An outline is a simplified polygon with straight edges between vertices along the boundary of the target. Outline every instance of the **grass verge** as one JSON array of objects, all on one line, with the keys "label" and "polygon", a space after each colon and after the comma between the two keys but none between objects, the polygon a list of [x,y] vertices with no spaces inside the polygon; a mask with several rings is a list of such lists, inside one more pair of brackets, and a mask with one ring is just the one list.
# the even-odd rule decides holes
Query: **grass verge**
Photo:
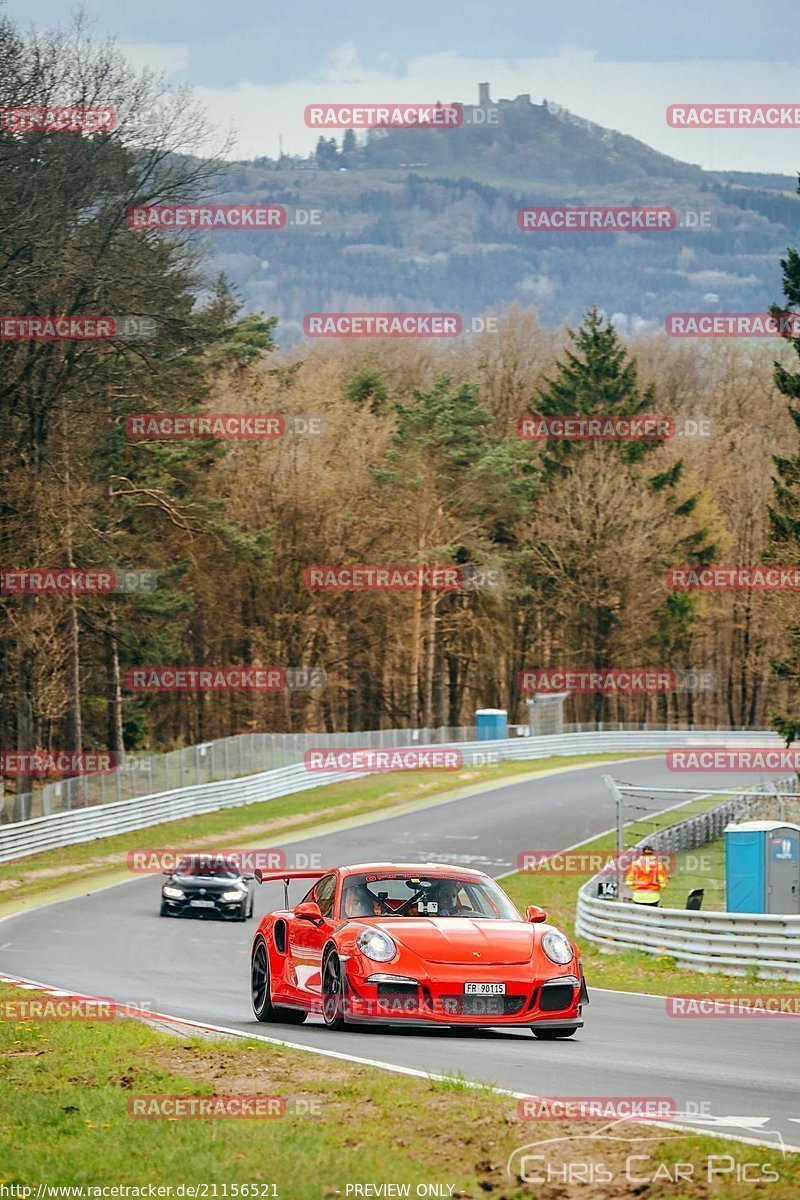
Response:
[{"label": "grass verge", "polygon": [[[515,1099],[455,1079],[438,1082],[392,1074],[372,1068],[254,1041],[204,1040],[171,1035],[134,1020],[4,1020],[0,1021],[0,1183],[37,1189],[39,1184],[89,1187],[119,1184],[168,1187],[218,1185],[205,1196],[265,1196],[291,1200],[354,1195],[353,1185],[407,1184],[412,1197],[419,1185],[439,1184],[437,1195],[508,1200],[602,1194],[605,1200],[628,1196],[734,1199],[752,1194],[754,1175],[767,1179],[772,1200],[797,1196],[800,1156],[640,1125],[613,1131],[624,1143],[587,1136],[598,1131],[598,1122],[520,1121]],[[133,1098],[152,1095],[194,1097],[262,1095],[288,1097],[287,1115],[244,1119],[203,1117],[192,1119],[135,1118],[129,1114]],[[544,1158],[526,1168],[526,1173],[556,1173],[552,1184],[525,1184],[505,1172],[511,1152],[550,1138],[571,1139],[530,1149]],[[603,1183],[601,1191],[566,1188],[561,1180],[566,1161]],[[0,1005],[33,997],[33,993],[0,985]],[[690,1184],[675,1185],[676,1163],[691,1168]],[[733,1165],[747,1162],[750,1182],[736,1183]],[[267,1190],[241,1190],[253,1184],[275,1185]],[[535,1057],[538,1045],[532,1040],[524,1049]],[[631,1154],[644,1155],[632,1165],[625,1162]]]},{"label": "grass verge", "polygon": [[[661,995],[696,991],[705,994],[769,993],[789,987],[780,980],[758,979],[754,972],[737,976],[714,972],[702,972],[682,967],[667,951],[657,956],[634,950],[614,951],[603,949],[589,942],[581,942],[585,973],[590,985],[618,990],[648,992]],[[566,930],[574,930],[578,890],[592,874],[555,874],[537,870],[516,873],[503,879],[501,883],[516,905],[523,910],[527,904],[537,904],[545,908],[553,922]],[[676,858],[675,870],[663,895],[663,907],[684,907],[688,890],[706,885],[717,898],[725,893],[718,874],[723,868],[724,848],[721,841]],[[625,826],[625,849],[635,845],[641,838],[669,825],[679,822],[719,803],[719,797],[701,797],[671,812],[651,813],[645,818]],[[616,835],[610,833],[581,844],[575,851],[616,853]],[[710,860],[709,873],[696,871],[697,859],[708,851]],[[721,891],[713,892],[715,872]]]},{"label": "grass verge", "polygon": [[553,757],[539,760],[505,762],[497,766],[473,767],[457,771],[421,771],[371,775],[237,808],[231,808],[150,827],[146,829],[53,850],[0,865],[0,915],[19,910],[38,900],[61,898],[127,878],[126,859],[127,851],[145,846],[188,849],[263,847],[297,836],[306,837],[339,821],[355,821],[369,816],[416,807],[480,789],[493,782],[513,781],[515,777],[534,777],[547,772],[619,760],[616,754]]}]

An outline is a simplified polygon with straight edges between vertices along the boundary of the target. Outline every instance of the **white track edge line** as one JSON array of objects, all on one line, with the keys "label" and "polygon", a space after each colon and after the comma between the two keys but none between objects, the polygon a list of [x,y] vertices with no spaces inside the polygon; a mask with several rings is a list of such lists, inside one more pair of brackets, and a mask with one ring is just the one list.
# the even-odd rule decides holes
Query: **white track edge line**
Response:
[{"label": "white track edge line", "polygon": [[[234,1038],[261,1041],[265,1043],[376,1068],[393,1073],[440,1082],[452,1083],[455,1078],[460,1086],[518,1099],[537,1099],[529,1094],[451,1075],[444,1075],[398,1064],[387,1063],[380,1060],[294,1042],[258,1033],[249,1033],[229,1027],[196,1021],[192,1019],[141,1010],[141,1016],[130,1014],[128,1019],[137,1019],[147,1024],[148,1020],[170,1022],[177,1025],[221,1033]],[[778,1131],[781,1142],[779,1147],[773,1142],[722,1132],[716,1129],[704,1130],[693,1126],[661,1121],[649,1122],[631,1119],[631,1124],[646,1124],[658,1129],[662,1128],[739,1142],[763,1148],[800,1153],[800,1146],[787,1145]],[[5,977],[0,973],[0,982],[25,984],[46,990],[54,985],[46,985],[19,977]],[[99,999],[74,991],[71,995],[87,999]]]}]

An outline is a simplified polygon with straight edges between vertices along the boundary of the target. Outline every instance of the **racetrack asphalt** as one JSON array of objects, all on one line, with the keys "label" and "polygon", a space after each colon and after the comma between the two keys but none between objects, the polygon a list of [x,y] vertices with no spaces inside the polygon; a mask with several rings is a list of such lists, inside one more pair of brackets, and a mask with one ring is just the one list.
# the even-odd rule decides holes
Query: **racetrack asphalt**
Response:
[{"label": "racetrack asphalt", "polygon": [[[519,1093],[548,1097],[658,1096],[674,1098],[682,1124],[706,1131],[797,1147],[800,1143],[800,1025],[797,1018],[668,1018],[664,997],[596,990],[588,977],[591,1002],[583,1014],[587,1025],[571,1039],[543,1043],[526,1030],[452,1031],[373,1026],[332,1033],[315,1017],[299,1028],[256,1023],[249,1003],[249,946],[260,914],[282,905],[283,887],[275,882],[256,889],[256,918],[246,925],[201,919],[166,920],[158,916],[161,876],[137,876],[124,883],[4,918],[0,924],[0,969],[8,974],[201,1022],[436,1074],[457,1074]],[[604,773],[645,786],[676,787],[676,779],[660,756],[592,766],[528,780],[489,785],[479,794],[396,815],[362,819],[354,826],[284,843],[287,851],[321,855],[323,865],[387,860],[455,863],[499,876],[514,870],[521,850],[563,850],[614,826],[614,802],[601,780]],[[742,787],[740,777],[680,774],[679,784],[685,788]],[[647,808],[670,807],[680,796],[653,797]],[[142,846],[159,845],[157,829],[142,832]],[[296,902],[309,885],[297,882],[289,895]],[[775,981],[777,994],[796,990],[790,982]],[[677,971],[674,991],[687,992]]]}]

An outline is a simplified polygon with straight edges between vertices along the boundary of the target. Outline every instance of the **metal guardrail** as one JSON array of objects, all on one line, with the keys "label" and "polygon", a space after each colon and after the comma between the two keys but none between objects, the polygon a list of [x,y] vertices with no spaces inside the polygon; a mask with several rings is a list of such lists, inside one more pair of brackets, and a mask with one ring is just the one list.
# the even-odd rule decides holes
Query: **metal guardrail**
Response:
[{"label": "metal guardrail", "polygon": [[[116,769],[106,774],[80,775],[48,783],[32,792],[3,793],[0,776],[0,824],[25,821],[40,816],[124,800],[281,768],[302,762],[306,750],[316,748],[383,748],[468,742],[475,738],[475,726],[387,729],[339,733],[254,733],[233,735],[162,753],[130,752]],[[586,725],[563,725],[563,695],[540,697],[536,706],[531,706],[529,725],[508,725],[508,737],[548,736],[576,732],[616,732],[663,729],[661,725],[614,724]]]},{"label": "metal guardrail", "polygon": [[[85,842],[225,808],[243,806],[354,777],[360,773],[309,771],[302,762],[238,778],[171,789],[144,796],[60,812],[0,826],[0,863],[63,846]],[[465,765],[498,756],[490,761],[538,759],[553,756],[630,752],[699,746],[752,745],[783,745],[777,735],[770,731],[743,732],[654,730],[594,732],[449,743],[465,753]],[[412,731],[387,731],[396,735],[405,733],[406,741],[388,741],[388,745],[413,745]],[[362,748],[364,744],[354,741],[361,735],[349,734],[349,748]]]},{"label": "metal guardrail", "polygon": [[[720,971],[741,976],[755,969],[759,977],[774,977],[800,981],[800,915],[753,914],[645,907],[592,895],[598,881],[597,875],[579,889],[575,926],[576,935],[610,951],[635,949],[654,955],[669,955],[678,962],[701,971]],[[635,845],[651,844],[655,850],[679,852],[695,849],[720,837],[729,821],[762,816],[766,806],[776,802],[776,792],[771,788],[758,795],[734,797],[684,821],[648,835]]]},{"label": "metal guardrail", "polygon": [[614,950],[636,949],[650,954],[669,955],[678,962],[702,971],[722,971],[729,974],[744,975],[755,968],[759,976],[800,980],[800,916],[790,916],[719,913],[661,908],[643,911],[643,907],[590,897],[581,889],[575,928],[577,936]]}]

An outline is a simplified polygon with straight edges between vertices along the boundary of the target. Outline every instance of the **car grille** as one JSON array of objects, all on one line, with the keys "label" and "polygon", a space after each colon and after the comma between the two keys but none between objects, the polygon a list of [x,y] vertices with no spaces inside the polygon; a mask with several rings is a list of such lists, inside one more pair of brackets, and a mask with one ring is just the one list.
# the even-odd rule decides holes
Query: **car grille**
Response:
[{"label": "car grille", "polygon": [[386,1009],[399,1014],[412,1010],[416,1010],[419,1006],[419,987],[414,984],[404,984],[399,982],[390,984],[380,982],[377,986],[377,994],[378,1002],[382,1009]]},{"label": "car grille", "polygon": [[564,985],[560,984],[541,988],[539,1007],[540,1011],[553,1011],[562,1010],[570,1007],[574,998],[575,988],[569,984]]},{"label": "car grille", "polygon": [[526,1000],[526,996],[510,995],[481,996],[477,995],[444,995],[438,998],[438,1003],[444,1012],[450,1015],[477,1016],[508,1016],[515,1015],[521,1012]]}]

